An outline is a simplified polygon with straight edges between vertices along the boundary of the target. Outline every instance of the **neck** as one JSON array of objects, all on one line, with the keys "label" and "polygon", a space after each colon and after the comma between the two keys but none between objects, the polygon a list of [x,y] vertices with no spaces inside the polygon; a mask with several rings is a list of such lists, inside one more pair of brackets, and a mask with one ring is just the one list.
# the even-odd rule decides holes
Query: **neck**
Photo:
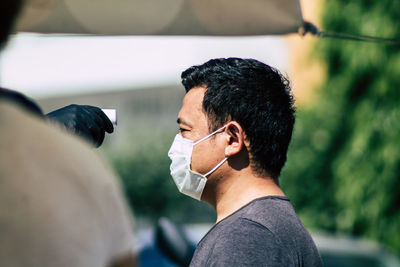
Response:
[{"label": "neck", "polygon": [[237,172],[227,177],[220,177],[218,180],[211,195],[213,197],[205,199],[205,200],[215,207],[217,214],[217,223],[223,219],[255,199],[266,196],[284,196],[283,192],[278,185],[274,182],[272,178],[267,176],[260,176],[256,174],[249,168],[248,169]]}]

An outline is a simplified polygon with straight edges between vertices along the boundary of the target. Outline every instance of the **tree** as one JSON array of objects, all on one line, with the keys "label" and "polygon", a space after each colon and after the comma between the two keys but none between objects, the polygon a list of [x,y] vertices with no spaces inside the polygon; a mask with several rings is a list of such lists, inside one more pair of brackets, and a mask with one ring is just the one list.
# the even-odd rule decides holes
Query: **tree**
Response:
[{"label": "tree", "polygon": [[[299,111],[287,165],[282,178],[282,184],[307,225],[331,231],[345,232],[370,238],[383,242],[400,252],[400,46],[329,39],[321,39],[316,46],[314,59],[321,60],[326,67],[326,79],[313,105]],[[336,0],[325,2],[323,14],[323,28],[332,31],[386,37],[395,36],[400,37],[400,1],[386,0],[377,1],[367,0]]]}]

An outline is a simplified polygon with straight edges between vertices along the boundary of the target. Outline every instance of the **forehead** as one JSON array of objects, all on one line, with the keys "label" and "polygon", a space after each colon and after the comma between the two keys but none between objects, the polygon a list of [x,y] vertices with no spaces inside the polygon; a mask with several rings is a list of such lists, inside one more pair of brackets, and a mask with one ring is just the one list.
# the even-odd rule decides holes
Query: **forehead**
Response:
[{"label": "forehead", "polygon": [[188,124],[192,127],[196,126],[200,126],[199,124],[205,123],[205,126],[207,126],[207,119],[202,107],[203,100],[206,89],[205,87],[195,87],[188,91],[183,100],[181,109],[178,115],[178,120],[182,121]]}]

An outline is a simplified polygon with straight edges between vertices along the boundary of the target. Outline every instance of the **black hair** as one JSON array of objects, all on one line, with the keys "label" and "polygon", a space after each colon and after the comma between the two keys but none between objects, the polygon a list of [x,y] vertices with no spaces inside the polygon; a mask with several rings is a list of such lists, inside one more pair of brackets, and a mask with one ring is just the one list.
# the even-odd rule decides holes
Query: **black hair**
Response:
[{"label": "black hair", "polygon": [[187,92],[195,87],[204,86],[206,90],[203,102],[203,110],[207,114],[210,133],[231,120],[239,123],[243,129],[250,144],[250,160],[253,170],[260,174],[266,173],[277,181],[281,171],[287,159],[286,155],[292,134],[295,120],[295,110],[289,82],[278,70],[254,59],[225,58],[211,60],[201,65],[190,67],[181,74],[182,82]]},{"label": "black hair", "polygon": [[0,3],[0,46],[4,45],[8,39],[9,36],[12,30],[17,17],[23,4],[24,0],[1,0]]}]

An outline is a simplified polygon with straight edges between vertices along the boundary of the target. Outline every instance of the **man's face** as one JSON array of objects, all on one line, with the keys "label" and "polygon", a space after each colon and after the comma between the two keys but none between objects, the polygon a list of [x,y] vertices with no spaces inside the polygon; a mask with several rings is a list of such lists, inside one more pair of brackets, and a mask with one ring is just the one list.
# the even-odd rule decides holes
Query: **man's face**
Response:
[{"label": "man's face", "polygon": [[[211,133],[209,131],[207,117],[202,108],[203,99],[206,91],[205,87],[196,87],[189,90],[183,100],[182,107],[178,115],[178,122],[180,130],[180,133],[184,138],[189,139],[195,142]],[[217,134],[194,146],[192,156],[191,170],[192,170],[201,174],[205,174],[218,164],[224,157],[224,148],[221,141],[223,134]]]}]

